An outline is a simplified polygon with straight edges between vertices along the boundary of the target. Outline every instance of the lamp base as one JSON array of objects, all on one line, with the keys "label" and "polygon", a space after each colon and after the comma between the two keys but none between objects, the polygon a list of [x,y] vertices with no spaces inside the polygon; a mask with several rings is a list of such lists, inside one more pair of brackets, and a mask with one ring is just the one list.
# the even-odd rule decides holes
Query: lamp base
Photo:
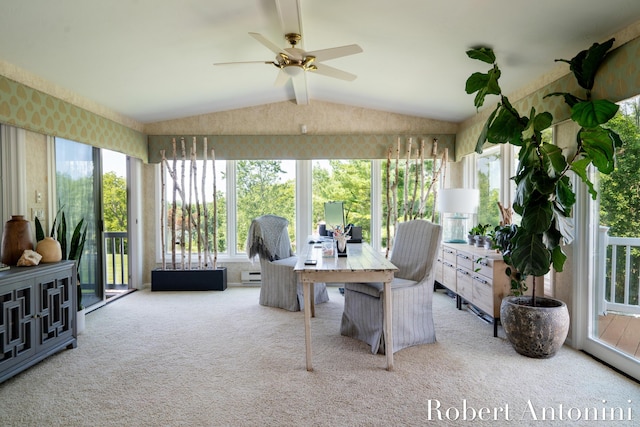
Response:
[{"label": "lamp base", "polygon": [[444,243],[467,243],[467,241],[466,240],[458,239],[447,239],[449,240],[444,240]]}]

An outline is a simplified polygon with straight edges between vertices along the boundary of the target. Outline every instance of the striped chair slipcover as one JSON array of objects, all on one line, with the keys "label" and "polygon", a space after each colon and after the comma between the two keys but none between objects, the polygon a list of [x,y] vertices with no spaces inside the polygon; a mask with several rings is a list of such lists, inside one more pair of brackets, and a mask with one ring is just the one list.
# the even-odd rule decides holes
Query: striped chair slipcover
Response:
[{"label": "striped chair slipcover", "polygon": [[[413,220],[399,224],[390,260],[398,268],[392,283],[392,309],[393,349],[394,353],[406,347],[435,342],[435,332],[432,314],[432,301],[434,289],[434,274],[433,269],[442,237],[442,227],[424,220]],[[341,334],[361,340],[370,345],[372,353],[384,353],[386,345],[383,333],[383,283],[346,283],[345,288],[345,302],[341,325]]]},{"label": "striped chair slipcover", "polygon": [[[291,311],[300,311],[304,307],[302,285],[298,280],[298,276],[294,269],[298,258],[293,254],[288,229],[288,219],[273,215],[264,215],[253,220],[250,227],[247,240],[247,253],[250,259],[259,257],[261,269],[261,288],[259,301],[261,305],[281,308]],[[315,283],[315,305],[329,300],[325,283]]]}]

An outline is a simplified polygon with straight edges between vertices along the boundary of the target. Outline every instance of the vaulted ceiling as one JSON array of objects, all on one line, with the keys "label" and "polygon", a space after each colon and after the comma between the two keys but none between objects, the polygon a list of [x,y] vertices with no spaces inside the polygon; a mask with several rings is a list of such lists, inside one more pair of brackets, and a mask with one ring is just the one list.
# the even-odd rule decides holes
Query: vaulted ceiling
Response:
[{"label": "vaulted ceiling", "polygon": [[[600,42],[640,20],[640,0],[538,0],[529,2],[508,0],[251,0],[55,0],[3,0],[0,9],[0,60],[141,123],[152,122],[283,101],[297,102],[292,83],[274,86],[279,70],[268,62],[277,55],[249,34],[254,31],[281,48],[288,47],[279,18],[298,5],[302,39],[298,47],[310,51],[357,43],[364,52],[328,60],[322,63],[358,76],[354,81],[346,81],[306,71],[306,90],[310,104],[317,100],[416,116],[458,122],[474,114],[472,98],[464,92],[464,82],[472,72],[486,68],[465,56],[466,49],[481,44],[493,46],[503,70],[502,87],[508,93],[559,67],[554,58],[570,58],[594,42]],[[216,66],[214,62],[263,61],[256,63]]]}]

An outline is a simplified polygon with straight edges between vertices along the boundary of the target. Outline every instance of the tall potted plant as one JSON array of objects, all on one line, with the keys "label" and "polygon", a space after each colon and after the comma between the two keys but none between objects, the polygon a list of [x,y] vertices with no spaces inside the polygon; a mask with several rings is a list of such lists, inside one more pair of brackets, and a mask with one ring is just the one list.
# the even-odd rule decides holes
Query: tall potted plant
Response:
[{"label": "tall potted plant", "polygon": [[[571,60],[556,60],[567,63],[580,88],[579,93],[551,93],[545,96],[562,96],[571,110],[571,119],[580,126],[574,147],[564,150],[542,139],[542,132],[553,124],[553,118],[550,112],[538,112],[532,107],[529,116],[522,116],[503,93],[499,85],[500,72],[493,49],[479,46],[466,52],[470,58],[491,64],[491,68],[485,73],[476,72],[466,80],[466,93],[475,95],[474,105],[480,109],[487,95],[497,95],[500,99],[485,124],[477,141],[476,151],[480,154],[485,143],[508,143],[520,148],[518,168],[515,177],[516,189],[513,210],[521,216],[521,224],[515,228],[504,253],[506,262],[523,278],[533,276],[532,296],[512,296],[504,299],[501,308],[501,322],[516,351],[529,357],[551,357],[563,343],[568,332],[568,314],[565,304],[558,300],[536,296],[535,278],[546,275],[552,267],[557,271],[562,272],[566,257],[561,245],[571,243],[573,236],[572,208],[577,199],[567,172],[572,171],[587,185],[589,193],[595,200],[597,193],[587,174],[587,169],[591,164],[604,174],[613,172],[615,149],[623,144],[618,134],[603,126],[617,113],[618,105],[605,99],[592,99],[592,92],[597,72],[615,41],[611,39],[602,44],[594,43],[589,49],[581,51]],[[542,320],[553,320],[556,306],[560,306],[558,330],[552,330],[552,325],[544,325]],[[538,337],[545,337],[545,342],[534,342]]]}]

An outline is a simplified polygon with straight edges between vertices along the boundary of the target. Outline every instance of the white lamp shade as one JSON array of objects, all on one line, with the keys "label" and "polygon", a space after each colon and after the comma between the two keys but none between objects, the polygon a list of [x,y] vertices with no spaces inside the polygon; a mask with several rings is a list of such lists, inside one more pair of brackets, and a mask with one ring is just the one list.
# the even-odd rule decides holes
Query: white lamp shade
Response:
[{"label": "white lamp shade", "polygon": [[479,201],[479,190],[467,188],[448,188],[439,191],[437,199],[437,208],[439,212],[460,213],[475,213],[478,207]]}]

